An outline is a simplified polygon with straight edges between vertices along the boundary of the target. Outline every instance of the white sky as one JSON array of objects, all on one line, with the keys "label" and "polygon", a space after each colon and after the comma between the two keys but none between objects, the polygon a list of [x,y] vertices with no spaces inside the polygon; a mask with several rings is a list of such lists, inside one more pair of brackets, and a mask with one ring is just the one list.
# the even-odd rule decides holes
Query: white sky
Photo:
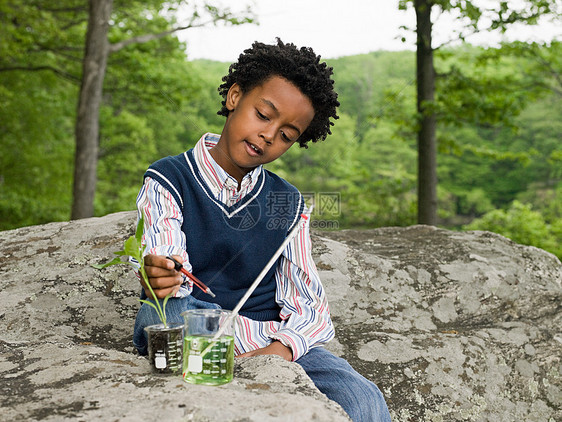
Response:
[{"label": "white sky", "polygon": [[[311,47],[324,58],[332,58],[381,50],[402,50],[415,48],[415,38],[410,32],[400,29],[401,24],[415,28],[415,15],[413,10],[398,11],[398,0],[222,0],[222,4],[230,7],[233,11],[244,9],[246,5],[253,5],[252,9],[258,18],[259,25],[249,24],[227,27],[192,28],[178,35],[181,39],[187,42],[188,59],[204,58],[231,62],[236,60],[239,54],[256,40],[267,43],[273,43],[277,35],[285,42],[291,42],[299,46]],[[515,38],[526,41],[550,40],[554,37],[562,37],[562,25],[545,22],[538,26],[530,27],[521,27],[506,35],[510,38]],[[451,16],[444,14],[435,21],[434,26],[434,46],[450,39],[455,27],[455,23]],[[468,39],[471,43],[489,45],[499,40],[498,36],[493,37],[489,34],[481,34]],[[406,36],[407,43],[400,42],[401,36]],[[511,0],[510,5],[518,2]],[[220,0],[212,4],[221,4]]]}]

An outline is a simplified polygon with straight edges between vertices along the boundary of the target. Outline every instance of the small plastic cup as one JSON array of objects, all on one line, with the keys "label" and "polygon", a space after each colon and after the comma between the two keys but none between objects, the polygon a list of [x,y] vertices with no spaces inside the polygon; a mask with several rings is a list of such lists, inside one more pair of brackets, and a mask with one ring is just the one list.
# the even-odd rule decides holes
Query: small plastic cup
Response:
[{"label": "small plastic cup", "polygon": [[[185,321],[184,356],[182,369],[184,381],[194,384],[221,385],[232,381],[234,364],[234,318],[231,318],[232,312],[219,309],[196,309],[186,311],[181,314]],[[218,338],[214,338],[220,329],[222,332]]]},{"label": "small plastic cup", "polygon": [[148,339],[148,357],[154,371],[158,373],[176,373],[180,371],[182,366],[182,344],[184,324],[180,323],[173,323],[166,326],[162,324],[158,324],[145,327]]}]

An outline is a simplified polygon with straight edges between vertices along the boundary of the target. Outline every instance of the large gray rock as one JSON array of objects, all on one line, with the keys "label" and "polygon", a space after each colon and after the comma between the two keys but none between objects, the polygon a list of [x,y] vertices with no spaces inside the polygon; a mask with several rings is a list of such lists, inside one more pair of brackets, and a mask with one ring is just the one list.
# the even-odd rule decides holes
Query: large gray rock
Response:
[{"label": "large gray rock", "polygon": [[134,213],[128,212],[96,218],[24,228],[0,233],[0,421],[56,421],[70,419],[84,421],[247,421],[349,421],[345,412],[316,389],[302,368],[279,357],[267,356],[237,360],[234,382],[220,387],[196,386],[183,382],[181,376],[152,374],[147,358],[136,355],[131,341],[132,329],[138,305],[139,283],[129,266],[116,266],[100,271],[90,265],[108,261],[134,231]]},{"label": "large gray rock", "polygon": [[[562,266],[554,256],[535,248],[520,246],[500,236],[485,232],[459,233],[422,226],[406,228],[388,228],[365,231],[317,232],[314,237],[314,255],[328,294],[337,336],[328,348],[349,360],[357,370],[377,383],[385,395],[394,421],[562,421],[561,344],[562,340],[560,307]],[[236,360],[235,381],[219,388],[185,384],[179,376],[152,375],[146,358],[135,356],[130,336],[138,301],[138,283],[128,266],[115,266],[99,272],[89,265],[107,261],[133,231],[135,213],[127,212],[90,219],[23,228],[0,233],[0,420],[91,420],[250,421],[347,421],[341,408],[318,392],[298,365],[271,356]]]},{"label": "large gray rock", "polygon": [[414,226],[407,228],[385,228],[368,231],[345,231],[329,233],[329,238],[316,243],[317,262],[331,301],[331,307],[338,332],[335,348],[366,376],[376,381],[385,395],[395,421],[562,421],[561,369],[562,331],[560,306],[562,293],[562,266],[556,257],[539,249],[518,245],[503,237],[487,232],[458,233],[425,226]]}]

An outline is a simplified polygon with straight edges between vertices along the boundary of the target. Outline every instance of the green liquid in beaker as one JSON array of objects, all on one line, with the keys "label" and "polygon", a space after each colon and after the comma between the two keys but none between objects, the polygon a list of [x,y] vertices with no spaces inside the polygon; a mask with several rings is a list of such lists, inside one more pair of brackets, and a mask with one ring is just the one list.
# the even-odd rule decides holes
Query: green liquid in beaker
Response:
[{"label": "green liquid in beaker", "polygon": [[234,340],[233,336],[221,336],[207,353],[203,357],[201,354],[211,342],[213,336],[184,336],[183,377],[184,381],[195,384],[218,385],[230,382],[233,378],[234,356]]}]

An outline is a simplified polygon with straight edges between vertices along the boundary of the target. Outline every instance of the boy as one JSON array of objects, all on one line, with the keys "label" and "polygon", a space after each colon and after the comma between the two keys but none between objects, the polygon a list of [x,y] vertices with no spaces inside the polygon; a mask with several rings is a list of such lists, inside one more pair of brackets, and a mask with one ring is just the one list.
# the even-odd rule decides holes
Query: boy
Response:
[{"label": "boy", "polygon": [[[305,208],[303,198],[297,189],[261,166],[280,157],[297,141],[304,148],[308,141],[324,140],[330,132],[331,118],[336,119],[337,95],[333,90],[332,71],[310,48],[297,48],[278,39],[276,46],[256,42],[233,63],[218,90],[223,98],[220,114],[227,118],[221,135],[205,134],[193,149],[175,157],[167,157],[153,164],[145,174],[145,181],[137,199],[139,214],[145,217],[144,241],[147,246],[145,267],[156,296],[160,299],[173,294],[167,305],[168,320],[181,322],[180,313],[188,309],[220,307],[232,310],[288,234]],[[290,243],[241,310],[236,321],[235,353],[239,358],[273,353],[301,365],[319,389],[331,399],[339,403],[354,421],[390,420],[384,399],[376,386],[353,370],[345,360],[336,357],[321,347],[334,336],[327,300],[312,258],[309,229],[307,224]],[[152,308],[143,304],[137,316],[134,334],[134,344],[141,354],[147,354],[144,327],[159,322]],[[215,299],[196,289],[175,270],[169,254],[215,291]]]}]

